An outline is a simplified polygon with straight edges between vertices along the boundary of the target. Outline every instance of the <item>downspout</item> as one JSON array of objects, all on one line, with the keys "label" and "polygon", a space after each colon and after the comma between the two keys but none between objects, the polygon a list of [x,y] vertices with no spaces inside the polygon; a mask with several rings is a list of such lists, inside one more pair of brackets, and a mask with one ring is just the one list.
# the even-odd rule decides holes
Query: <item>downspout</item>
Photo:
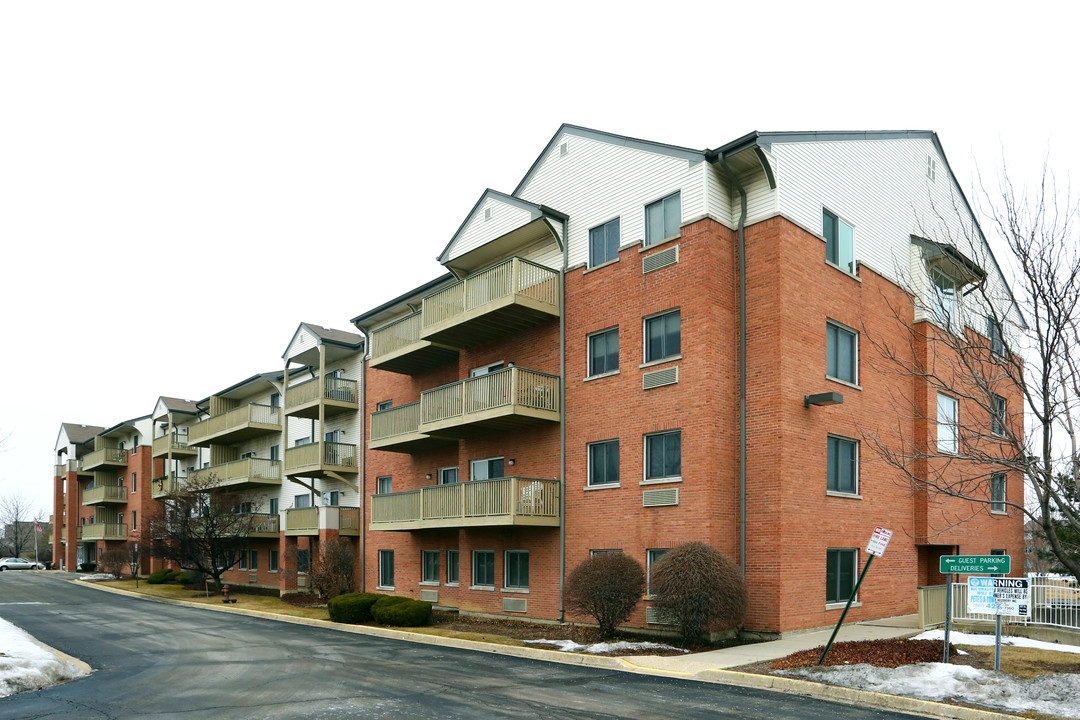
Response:
[{"label": "downspout", "polygon": [[564,216],[562,220],[563,251],[562,270],[560,281],[561,304],[559,317],[560,329],[560,375],[562,387],[560,394],[560,472],[559,579],[559,622],[565,621],[565,596],[566,532],[566,359],[566,274],[568,266],[568,219]]},{"label": "downspout", "polygon": [[369,336],[366,328],[357,326],[364,338],[363,353],[361,360],[360,404],[361,418],[361,436],[359,494],[360,518],[361,529],[360,546],[361,591],[366,593],[366,535],[367,531],[366,512],[366,457],[367,453],[366,400],[366,388],[369,342]]}]

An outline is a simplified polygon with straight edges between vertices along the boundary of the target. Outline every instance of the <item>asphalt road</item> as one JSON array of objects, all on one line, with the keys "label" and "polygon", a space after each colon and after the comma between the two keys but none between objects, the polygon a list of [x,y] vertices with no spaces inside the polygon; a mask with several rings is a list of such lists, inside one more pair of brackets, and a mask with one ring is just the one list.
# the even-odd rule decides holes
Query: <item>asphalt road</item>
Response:
[{"label": "asphalt road", "polygon": [[361,718],[375,720],[382,718],[634,718],[718,718],[808,720],[888,720],[913,717],[763,691],[553,663],[373,637],[159,603],[106,593],[35,572],[0,572],[0,615],[45,643],[87,662],[96,670],[87,677],[48,689],[0,699],[0,720],[132,718]]}]

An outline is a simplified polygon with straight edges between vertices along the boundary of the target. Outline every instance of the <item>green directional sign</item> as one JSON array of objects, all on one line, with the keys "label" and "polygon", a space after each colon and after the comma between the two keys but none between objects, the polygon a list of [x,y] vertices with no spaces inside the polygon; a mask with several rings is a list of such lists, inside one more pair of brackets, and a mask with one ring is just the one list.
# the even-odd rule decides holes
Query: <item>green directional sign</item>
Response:
[{"label": "green directional sign", "polygon": [[1007,555],[969,555],[965,556],[940,556],[940,573],[945,574],[1009,574],[1011,569],[1011,557]]}]

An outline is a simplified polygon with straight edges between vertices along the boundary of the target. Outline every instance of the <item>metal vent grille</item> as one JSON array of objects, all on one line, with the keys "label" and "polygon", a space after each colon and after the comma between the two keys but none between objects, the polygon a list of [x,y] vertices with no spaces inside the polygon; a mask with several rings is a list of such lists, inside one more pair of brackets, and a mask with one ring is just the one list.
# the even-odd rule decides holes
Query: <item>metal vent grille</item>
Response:
[{"label": "metal vent grille", "polygon": [[307,577],[303,576],[297,576],[297,587],[307,587]]},{"label": "metal vent grille", "polygon": [[646,608],[646,624],[671,625],[678,625],[678,619],[671,611],[650,606]]},{"label": "metal vent grille", "polygon": [[663,489],[655,489],[643,491],[643,507],[671,506],[679,504],[679,488],[665,488]]},{"label": "metal vent grille", "polygon": [[439,599],[439,591],[432,589],[421,589],[420,594],[420,600],[426,602],[437,603]]},{"label": "metal vent grille", "polygon": [[679,246],[675,245],[659,252],[646,256],[643,260],[642,268],[643,274],[647,274],[656,270],[675,264],[679,262]]},{"label": "metal vent grille", "polygon": [[643,390],[647,390],[668,385],[677,384],[679,380],[679,366],[675,366],[655,371],[644,373],[642,377],[643,386]]},{"label": "metal vent grille", "polygon": [[256,583],[258,579],[257,574],[249,574],[248,581],[250,583]]},{"label": "metal vent grille", "polygon": [[569,151],[567,142],[563,142],[560,146],[560,156],[565,157]]},{"label": "metal vent grille", "polygon": [[518,612],[522,613],[527,612],[527,599],[523,598],[503,598],[503,612]]}]

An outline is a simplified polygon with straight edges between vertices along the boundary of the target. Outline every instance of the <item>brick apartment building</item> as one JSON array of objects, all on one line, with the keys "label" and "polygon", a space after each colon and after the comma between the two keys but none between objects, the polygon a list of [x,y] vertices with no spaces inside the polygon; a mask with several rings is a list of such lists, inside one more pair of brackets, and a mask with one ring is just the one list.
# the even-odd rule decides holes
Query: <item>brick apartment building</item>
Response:
[{"label": "brick apartment building", "polygon": [[[862,586],[853,620],[914,613],[917,586],[940,583],[936,557],[957,552],[1023,552],[1022,479],[1001,469],[983,498],[964,502],[917,490],[869,446],[910,447],[917,451],[916,472],[974,473],[963,459],[969,438],[957,431],[981,420],[977,405],[890,370],[877,349],[887,344],[903,363],[949,364],[922,335],[960,331],[993,349],[1022,321],[933,132],[753,133],[714,150],[679,148],[566,125],[557,132],[511,194],[486,190],[437,258],[446,273],[352,319],[361,337],[302,324],[285,354],[286,368],[259,391],[285,395],[287,423],[265,430],[285,451],[278,483],[246,484],[281,525],[258,542],[233,579],[291,590],[304,574],[275,573],[288,556],[303,564],[331,536],[356,537],[361,587],[417,597],[466,612],[578,621],[563,608],[562,578],[593,551],[625,551],[648,567],[670,547],[694,539],[712,544],[744,566],[751,597],[749,630],[783,632],[834,624],[865,556],[865,544],[876,525],[893,529],[893,542]],[[250,429],[225,437],[210,466],[273,454],[272,447],[242,449]],[[964,292],[976,282],[1002,288],[1003,305],[990,314]],[[196,403],[200,424],[253,400],[232,388],[230,404]],[[1001,421],[1022,425],[1019,389],[1000,386]],[[324,384],[304,408],[290,411],[289,395],[300,396],[296,375]],[[58,517],[80,514],[57,472]],[[352,379],[350,402],[338,402],[328,385],[334,374]],[[641,627],[658,621],[646,598],[628,624]],[[92,428],[94,442],[117,437],[118,429]],[[158,407],[153,422],[173,424]]]}]

